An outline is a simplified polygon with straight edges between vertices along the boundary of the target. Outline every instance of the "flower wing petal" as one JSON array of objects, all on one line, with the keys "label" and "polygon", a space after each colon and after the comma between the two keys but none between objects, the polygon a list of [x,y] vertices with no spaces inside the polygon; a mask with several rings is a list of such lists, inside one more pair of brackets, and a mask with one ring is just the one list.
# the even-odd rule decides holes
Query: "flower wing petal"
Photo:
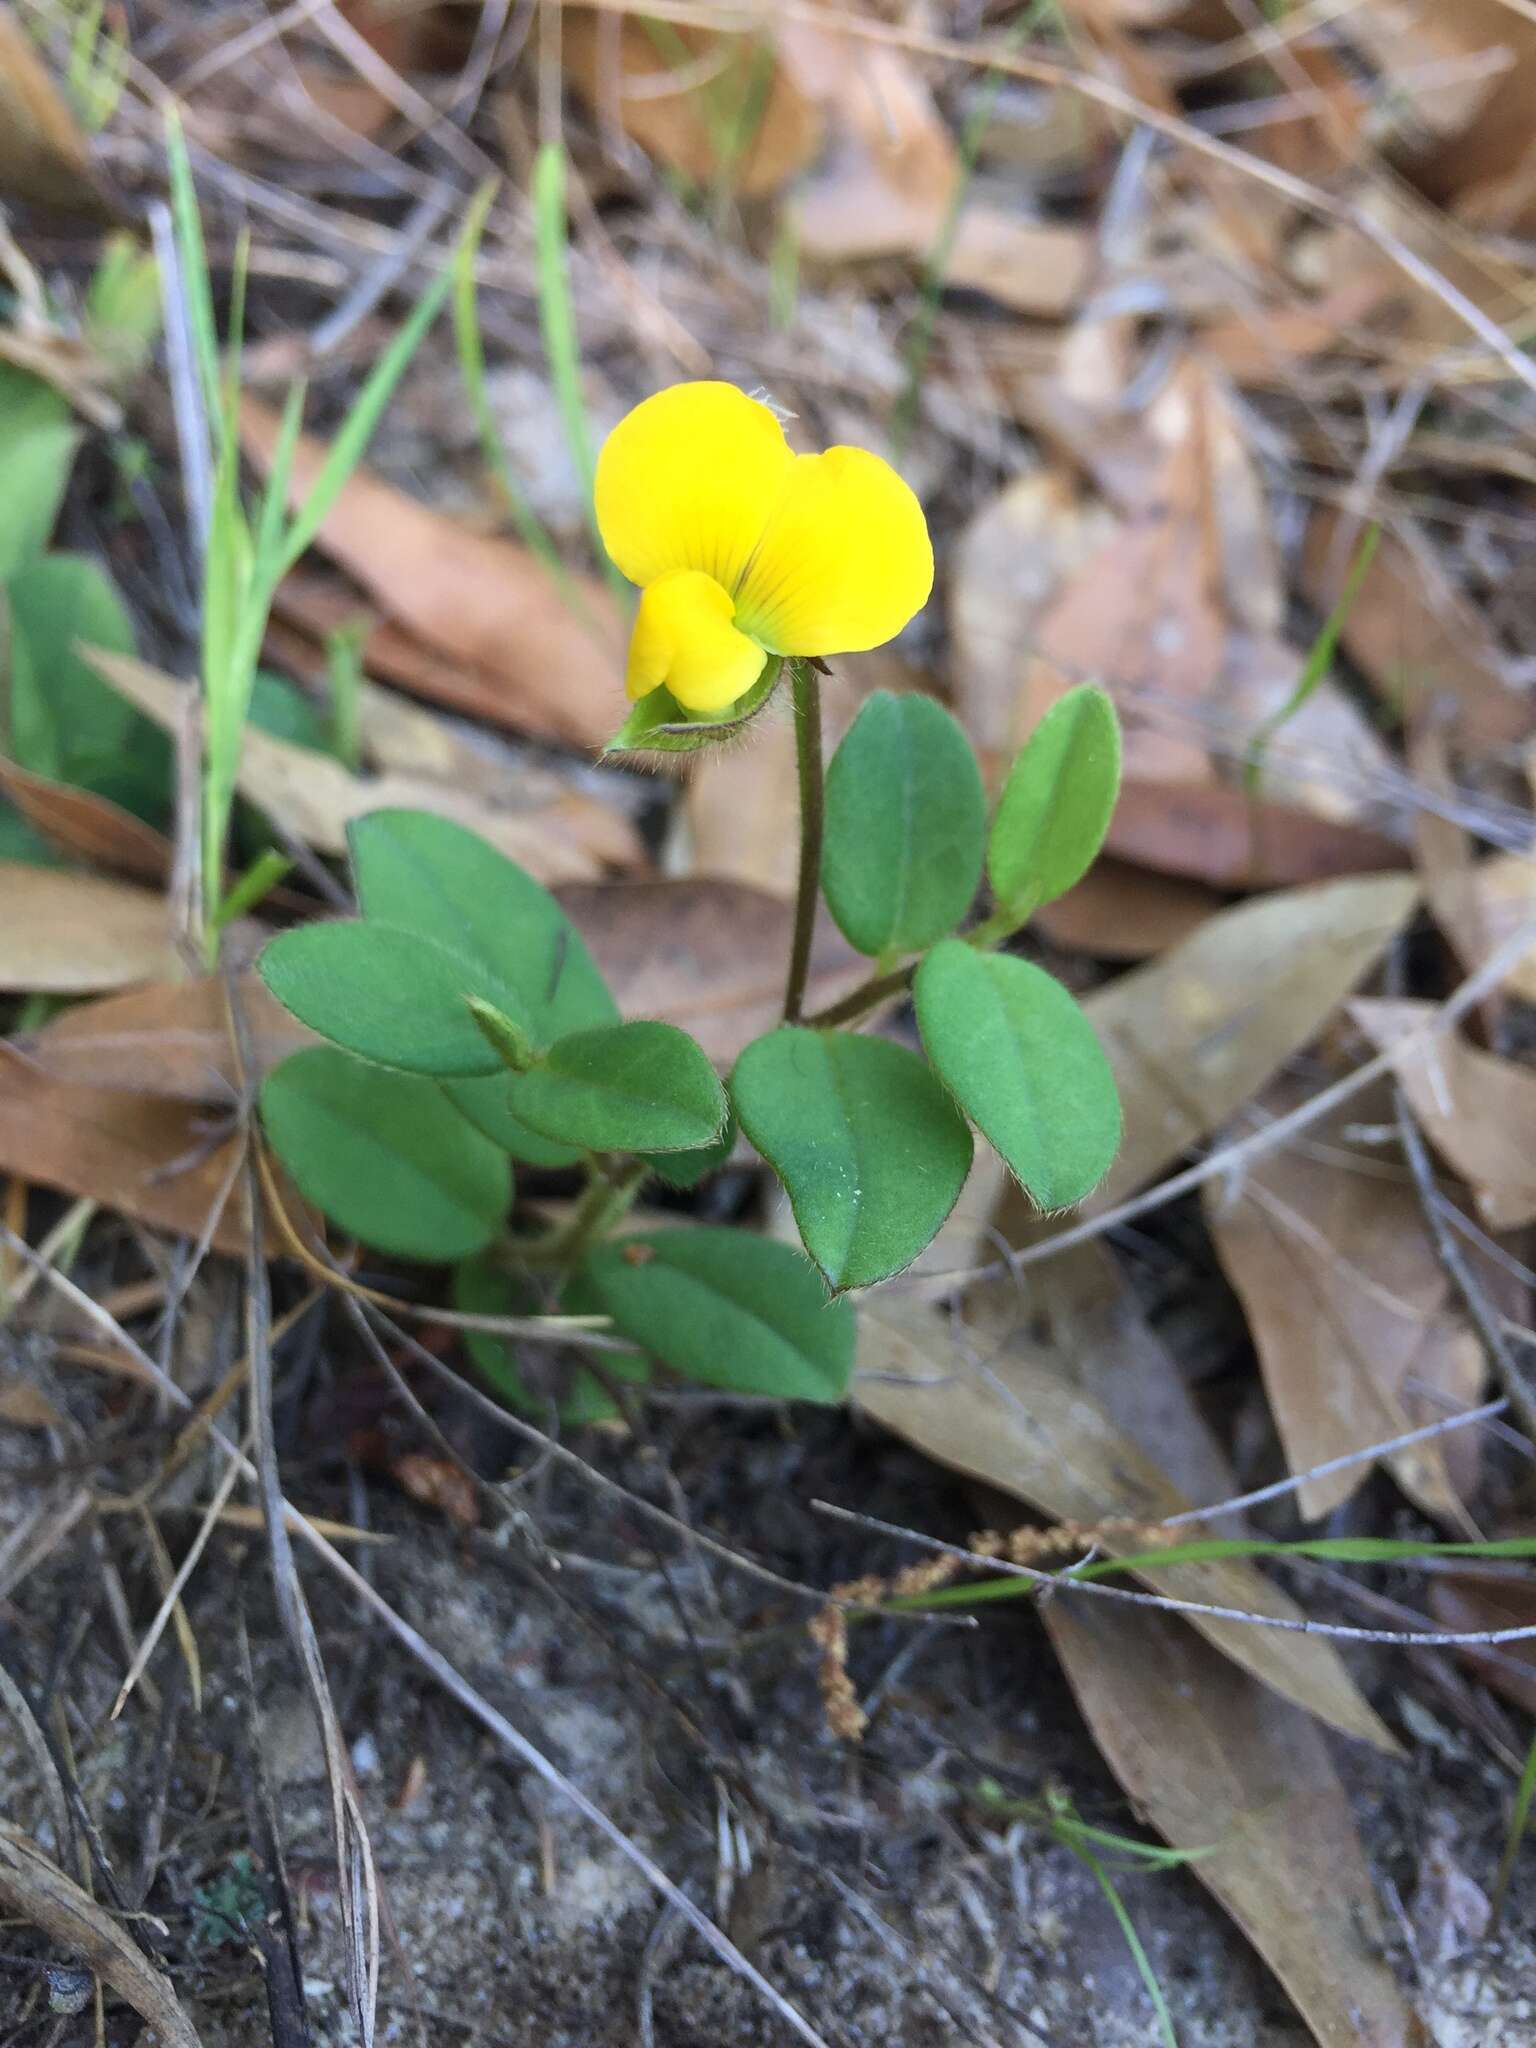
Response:
[{"label": "flower wing petal", "polygon": [[639,403],[612,431],[600,452],[595,479],[595,512],[606,548],[624,575],[642,587],[671,572],[697,569],[733,591],[749,561],[793,461],[780,423],[769,409],[723,381],[698,381],[672,386]]},{"label": "flower wing petal", "polygon": [[796,457],[737,593],[737,624],[773,652],[785,655],[827,655],[865,650],[891,640],[926,603],[933,583],[933,557],[924,514],[909,486],[886,462],[864,449],[837,446],[820,455]]},{"label": "flower wing petal", "polygon": [[683,571],[662,577],[645,588],[637,613],[628,656],[627,691],[633,700],[664,684],[685,708],[705,714],[723,710],[742,696],[757,680],[767,659],[763,649],[736,630],[732,622],[733,602],[728,592],[701,571]]}]

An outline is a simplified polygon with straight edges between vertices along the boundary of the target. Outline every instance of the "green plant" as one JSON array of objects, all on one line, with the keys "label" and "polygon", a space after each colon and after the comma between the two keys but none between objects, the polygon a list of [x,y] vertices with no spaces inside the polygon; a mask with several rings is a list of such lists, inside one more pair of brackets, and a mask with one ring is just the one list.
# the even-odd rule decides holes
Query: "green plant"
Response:
[{"label": "green plant", "polygon": [[[456,1264],[455,1299],[477,1314],[524,1314],[534,1304],[603,1315],[641,1354],[620,1375],[631,1382],[653,1368],[735,1392],[826,1401],[842,1398],[852,1365],[853,1318],[841,1296],[909,1265],[943,1223],[967,1177],[975,1121],[1042,1206],[1081,1200],[1110,1163],[1120,1119],[1109,1067],[1072,997],[1037,966],[995,950],[1040,903],[1077,878],[1103,837],[1119,767],[1113,715],[1101,693],[1085,690],[1059,704],[1018,756],[989,826],[979,772],[957,724],[932,700],[876,694],[843,740],[826,781],[824,863],[812,880],[876,973],[828,1019],[790,1020],[746,1047],[724,1087],[695,1041],[669,1024],[623,1020],[588,950],[556,901],[510,860],[450,820],[411,811],[375,811],[351,828],[358,919],[297,927],[269,943],[260,966],[269,990],[329,1044],[291,1056],[268,1077],[261,1102],[268,1139],[302,1192],[344,1231],[396,1256]],[[785,1183],[808,1257],[741,1228],[613,1234],[647,1183],[692,1184],[729,1156],[736,1123]],[[615,1412],[614,1360],[571,1359],[552,1390],[498,1339],[476,1335],[470,1353],[505,1398],[536,1411],[557,1400],[569,1422]],[[578,1168],[584,1189],[564,1221],[531,1225],[514,1205],[516,1169]],[[911,980],[926,1056],[853,1026]],[[1006,893],[961,937],[988,861]]]}]

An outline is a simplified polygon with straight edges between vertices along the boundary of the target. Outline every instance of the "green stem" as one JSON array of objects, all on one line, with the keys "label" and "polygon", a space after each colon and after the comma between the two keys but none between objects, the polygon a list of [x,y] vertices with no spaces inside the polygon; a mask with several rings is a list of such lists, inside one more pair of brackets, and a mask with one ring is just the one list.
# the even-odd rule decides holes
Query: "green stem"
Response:
[{"label": "green stem", "polygon": [[630,1208],[648,1170],[646,1161],[636,1158],[612,1174],[600,1165],[593,1166],[591,1179],[569,1220],[541,1239],[514,1248],[520,1261],[530,1265],[575,1268],[586,1254]]},{"label": "green stem", "polygon": [[[830,1028],[856,1021],[885,1001],[901,994],[910,986],[919,963],[914,960],[890,972],[879,974],[861,984],[835,1003],[804,1020],[813,1028]],[[992,950],[1022,929],[1032,912],[1032,906],[1021,910],[998,910],[963,936],[967,944],[979,950]]]},{"label": "green stem", "polygon": [[808,661],[796,659],[791,664],[792,697],[796,743],[800,812],[800,858],[794,932],[784,1005],[784,1022],[794,1024],[800,1021],[808,977],[820,882],[824,812],[824,787],[819,676]]}]

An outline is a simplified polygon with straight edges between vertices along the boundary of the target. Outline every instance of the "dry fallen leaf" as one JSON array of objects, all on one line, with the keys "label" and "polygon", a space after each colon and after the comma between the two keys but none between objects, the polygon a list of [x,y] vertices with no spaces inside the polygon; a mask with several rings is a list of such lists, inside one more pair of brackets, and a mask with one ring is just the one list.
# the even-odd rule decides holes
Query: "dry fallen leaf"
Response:
[{"label": "dry fallen leaf", "polygon": [[[748,1042],[781,1021],[784,970],[793,918],[790,904],[737,882],[700,878],[562,887],[556,892],[593,953],[625,1015],[662,1019],[691,1032],[716,1062],[727,1065]],[[813,948],[808,1009],[825,1006],[862,981],[868,968],[825,919]]]},{"label": "dry fallen leaf", "polygon": [[17,809],[36,830],[64,852],[144,882],[163,883],[170,869],[173,853],[169,839],[107,797],[32,773],[0,756],[0,785]]},{"label": "dry fallen leaf", "polygon": [[[1442,1321],[1449,1283],[1422,1215],[1419,1198],[1392,1151],[1360,1144],[1351,1127],[1391,1119],[1390,1091],[1376,1090],[1313,1127],[1306,1143],[1270,1151],[1228,1184],[1213,1182],[1206,1190],[1206,1217],[1221,1264],[1244,1306],[1289,1469],[1297,1473],[1405,1433],[1444,1412],[1415,1403],[1405,1383],[1466,1353]],[[1408,1495],[1428,1514],[1464,1525],[1464,1514],[1436,1439],[1399,1452],[1389,1461]],[[1297,1495],[1303,1518],[1318,1521],[1350,1497],[1370,1473],[1368,1462],[1304,1482]],[[1315,1088],[1282,1076],[1256,1100],[1263,1120],[1287,1114]],[[1476,1385],[1457,1389],[1469,1402],[1477,1400]],[[1475,1373],[1482,1371],[1475,1343],[1470,1351]]]},{"label": "dry fallen leaf", "polygon": [[85,136],[50,77],[37,49],[8,5],[0,5],[0,198],[60,208],[98,220],[111,217],[113,211],[93,175]]},{"label": "dry fallen leaf", "polygon": [[180,969],[163,895],[99,876],[0,861],[0,893],[7,907],[0,923],[0,989],[64,995],[88,993],[169,978]]},{"label": "dry fallen leaf", "polygon": [[1210,887],[1243,890],[1280,887],[1408,865],[1407,849],[1382,833],[1282,803],[1251,799],[1238,788],[1209,781],[1165,781],[1128,778],[1123,785],[1105,844],[1121,861],[1205,882]]},{"label": "dry fallen leaf", "polygon": [[[233,1176],[233,1185],[212,1239],[216,1248],[236,1256],[244,1251],[248,1235],[244,1194],[238,1170],[238,1137],[219,1137],[216,1117],[196,1105],[47,1078],[29,1061],[7,1052],[0,1062],[0,1171],[86,1198],[157,1229],[195,1239],[204,1231]],[[289,1214],[303,1215],[303,1205],[289,1193]],[[269,1249],[274,1255],[282,1248],[278,1236],[269,1232]]]},{"label": "dry fallen leaf", "polygon": [[[41,1073],[53,1081],[224,1107],[234,1103],[239,1085],[228,1018],[228,988],[221,976],[156,984],[72,1006],[35,1033],[11,1043]],[[236,977],[231,987],[239,1003],[256,1079],[292,1052],[316,1042],[314,1035],[282,1009],[253,972]]]},{"label": "dry fallen leaf", "polygon": [[822,118],[777,59],[768,37],[677,25],[663,38],[654,24],[600,10],[572,7],[563,13],[561,56],[563,76],[601,121],[615,122],[648,152],[701,185],[725,175],[732,189],[751,199],[772,193],[811,163],[822,143]]},{"label": "dry fallen leaf", "polygon": [[[1085,1390],[1066,1353],[1036,1339],[1027,1324],[1033,1300],[1004,1300],[994,1285],[966,1305],[981,1320],[975,1332],[955,1331],[930,1308],[910,1300],[873,1298],[861,1304],[854,1395],[863,1412],[939,1461],[1062,1521],[1090,1525],[1124,1517],[1149,1526],[1185,1511],[1193,1504]],[[1214,1617],[1191,1618],[1213,1644],[1263,1681],[1342,1731],[1388,1751],[1396,1745],[1355,1685],[1331,1641]],[[1242,1612],[1294,1618],[1301,1611],[1247,1559],[1143,1567],[1137,1575],[1160,1593]],[[1106,1533],[1101,1547],[1121,1556],[1150,1547],[1134,1534]]]},{"label": "dry fallen leaf", "polygon": [[1143,960],[1160,954],[1184,940],[1223,906],[1223,897],[1199,883],[1179,877],[1153,873],[1110,857],[1103,857],[1077,886],[1033,915],[1030,929],[1061,949],[1112,960]]},{"label": "dry fallen leaf", "polygon": [[1458,1034],[1420,1035],[1437,1010],[1432,1002],[1405,1000],[1360,1000],[1350,1004],[1350,1014],[1380,1050],[1395,1052],[1394,1067],[1423,1133],[1470,1188],[1481,1220],[1491,1231],[1511,1230],[1536,1220],[1536,1070],[1477,1049]]},{"label": "dry fallen leaf", "polygon": [[1428,2035],[1408,2007],[1386,1961],[1380,1912],[1342,1784],[1321,1734],[1305,1715],[1242,1672],[1173,1615],[1129,1610],[1096,1600],[1057,1598],[1043,1609],[1045,1622],[1096,1743],[1137,1809],[1173,1846],[1202,1852],[1189,1865],[1246,1933],[1300,2010],[1320,2048],[1428,2048]]},{"label": "dry fallen leaf", "polygon": [[[903,52],[800,20],[779,25],[780,58],[806,100],[824,110],[830,143],[827,161],[790,202],[799,248],[807,261],[831,265],[890,257],[926,262],[935,250],[962,172],[954,143],[919,72]],[[944,276],[946,284],[982,291],[1017,312],[1043,318],[1061,317],[1079,300],[1094,260],[1092,239],[1082,228],[1023,217],[971,197],[961,210]]]},{"label": "dry fallen leaf", "polygon": [[[494,804],[455,781],[395,771],[368,778],[354,776],[336,759],[247,727],[236,781],[240,792],[281,825],[323,853],[345,853],[347,823],[374,810],[393,807],[422,808],[451,818],[480,834],[543,882],[587,879],[608,869],[644,866],[644,853],[634,828],[612,808],[594,798],[553,785],[547,776],[533,777],[535,801],[519,805],[520,790],[502,790],[505,801]],[[175,733],[184,686],[143,662],[97,649],[81,650],[107,681],[167,730]]]},{"label": "dry fallen leaf", "polygon": [[1259,898],[1214,916],[1173,952],[1112,982],[1089,998],[1086,1007],[1114,1067],[1124,1107],[1125,1142],[1104,1184],[1087,1204],[1090,1213],[1109,1207],[1134,1192],[1236,1113],[1294,1053],[1307,1044],[1396,938],[1418,901],[1417,886],[1409,876],[1361,876]]},{"label": "dry fallen leaf", "polygon": [[[576,747],[599,747],[613,729],[622,708],[623,631],[612,597],[597,579],[573,574],[569,596],[530,552],[512,541],[484,536],[385,483],[367,469],[358,469],[344,487],[316,543],[361,584],[381,610],[421,641],[475,670],[504,704],[503,722]],[[268,462],[277,439],[279,416],[247,397],[241,415],[243,444],[259,465]],[[302,435],[293,459],[290,501],[297,505],[311,488],[329,451],[323,442]]]},{"label": "dry fallen leaf", "polygon": [[[1536,856],[1525,854],[1498,854],[1470,869],[1472,900],[1470,912],[1479,941],[1491,951],[1507,943],[1518,930],[1536,923]],[[1533,949],[1514,965],[1505,978],[1504,988],[1525,1002],[1536,1004],[1536,944]]]},{"label": "dry fallen leaf", "polygon": [[[1471,1564],[1431,1578],[1429,1586],[1429,1607],[1437,1624],[1448,1630],[1467,1633],[1536,1626],[1536,1580],[1528,1570],[1491,1564],[1481,1568]],[[1456,1653],[1492,1687],[1527,1712],[1536,1712],[1536,1639],[1532,1639],[1485,1647],[1463,1646]]]}]

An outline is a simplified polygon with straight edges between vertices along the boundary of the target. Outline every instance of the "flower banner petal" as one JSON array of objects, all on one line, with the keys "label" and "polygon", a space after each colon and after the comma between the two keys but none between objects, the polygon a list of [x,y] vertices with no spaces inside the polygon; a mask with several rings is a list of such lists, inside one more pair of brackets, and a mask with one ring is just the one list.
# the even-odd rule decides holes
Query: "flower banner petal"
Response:
[{"label": "flower banner petal", "polygon": [[689,570],[663,576],[647,586],[642,596],[631,639],[626,678],[628,694],[634,700],[665,684],[677,701],[689,710],[712,713],[730,706],[756,682],[767,660],[764,650],[732,625],[733,602],[729,592],[704,573]]},{"label": "flower banner petal", "polygon": [[642,587],[681,569],[701,571],[728,590],[735,590],[794,461],[774,413],[729,383],[702,381],[671,386],[643,401],[614,428],[601,449],[595,477],[595,508],[605,547],[623,575]]},{"label": "flower banner petal", "polygon": [[737,593],[737,624],[773,652],[785,655],[829,655],[871,649],[893,638],[926,603],[933,583],[933,553],[922,508],[905,481],[881,458],[856,447],[834,447],[822,455],[796,457]]}]

